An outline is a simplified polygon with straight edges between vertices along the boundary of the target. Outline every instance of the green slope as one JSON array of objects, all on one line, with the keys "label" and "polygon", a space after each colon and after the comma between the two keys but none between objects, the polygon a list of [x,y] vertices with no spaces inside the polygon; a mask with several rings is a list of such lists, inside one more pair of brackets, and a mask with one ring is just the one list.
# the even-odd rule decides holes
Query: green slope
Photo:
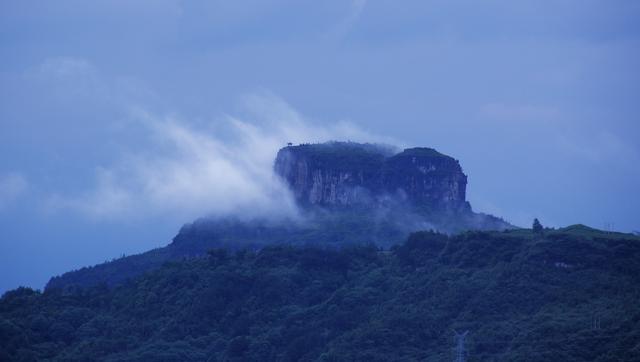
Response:
[{"label": "green slope", "polygon": [[[625,234],[610,234],[583,227],[572,227],[536,235],[525,229],[502,232],[472,232],[450,237],[429,232],[414,233],[404,244],[384,252],[372,246],[357,246],[334,249],[286,246],[268,247],[257,251],[212,250],[207,256],[171,263],[116,288],[98,287],[73,291],[54,290],[42,293],[23,288],[6,293],[0,301],[0,360],[217,361],[452,361],[453,330],[469,330],[466,344],[469,361],[640,361],[640,238]],[[599,328],[593,328],[593,318],[599,320]]]},{"label": "green slope", "polygon": [[99,284],[103,282],[110,286],[120,284],[128,279],[158,268],[165,262],[180,260],[206,254],[207,250],[214,248],[223,248],[233,251],[240,249],[259,249],[268,245],[289,245],[335,247],[372,243],[385,248],[402,242],[411,232],[433,227],[434,223],[443,229],[457,232],[470,229],[480,229],[499,230],[511,226],[502,220],[493,216],[472,213],[460,214],[453,217],[446,215],[430,215],[425,212],[396,207],[389,208],[333,210],[318,209],[308,210],[304,217],[298,220],[280,220],[227,218],[203,219],[184,226],[170,245],[140,254],[125,257],[94,266],[68,272],[60,276],[53,277],[47,285],[46,289],[65,288],[76,286],[86,287]]}]

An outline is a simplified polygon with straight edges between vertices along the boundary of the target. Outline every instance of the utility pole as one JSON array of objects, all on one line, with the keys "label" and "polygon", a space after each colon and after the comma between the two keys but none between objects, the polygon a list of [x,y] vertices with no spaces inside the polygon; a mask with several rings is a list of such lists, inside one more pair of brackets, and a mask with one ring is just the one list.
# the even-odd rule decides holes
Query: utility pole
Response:
[{"label": "utility pole", "polygon": [[595,312],[592,316],[592,320],[591,327],[592,330],[600,330],[601,328],[601,317],[596,313]]},{"label": "utility pole", "polygon": [[612,222],[605,222],[604,225],[604,231],[608,232],[606,233],[610,233],[614,232],[615,224]]},{"label": "utility pole", "polygon": [[464,362],[465,360],[465,339],[469,331],[468,330],[462,333],[458,333],[458,332],[454,330],[455,335],[454,337],[455,345],[456,345],[455,349],[455,353],[454,362]]}]

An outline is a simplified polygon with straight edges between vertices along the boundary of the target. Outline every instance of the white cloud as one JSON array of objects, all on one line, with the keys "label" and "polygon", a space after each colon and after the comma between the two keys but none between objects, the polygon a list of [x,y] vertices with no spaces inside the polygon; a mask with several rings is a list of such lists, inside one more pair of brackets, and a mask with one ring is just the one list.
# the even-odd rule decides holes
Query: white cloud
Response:
[{"label": "white cloud", "polygon": [[246,96],[245,104],[249,114],[254,115],[250,121],[228,116],[203,128],[196,128],[178,117],[160,117],[142,110],[135,111],[135,117],[148,129],[148,139],[139,141],[145,145],[144,150],[126,155],[111,167],[97,169],[96,184],[91,190],[79,195],[57,195],[50,198],[49,206],[55,209],[72,209],[96,219],[144,217],[166,214],[187,218],[193,218],[209,214],[218,215],[231,214],[285,216],[296,215],[296,208],[288,189],[274,175],[272,169],[274,158],[278,150],[289,142],[315,142],[333,139],[347,139],[357,141],[382,141],[346,122],[318,126],[312,125],[282,100],[271,94]]},{"label": "white cloud", "polygon": [[19,173],[14,172],[10,172],[5,174],[0,174],[0,210],[7,208],[7,207],[25,193],[28,187],[28,183],[25,177]]}]

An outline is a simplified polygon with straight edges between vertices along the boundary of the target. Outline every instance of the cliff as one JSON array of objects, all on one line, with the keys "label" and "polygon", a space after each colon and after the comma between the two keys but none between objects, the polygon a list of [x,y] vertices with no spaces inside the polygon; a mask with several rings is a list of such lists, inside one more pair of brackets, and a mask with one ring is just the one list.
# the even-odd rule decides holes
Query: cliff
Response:
[{"label": "cliff", "polygon": [[467,178],[457,160],[429,148],[409,148],[395,155],[389,148],[368,144],[362,144],[347,142],[330,142],[321,144],[307,144],[285,147],[278,152],[274,167],[275,171],[289,186],[300,204],[336,207],[375,204],[398,200],[434,211],[470,211],[470,207],[466,200],[466,190]]},{"label": "cliff", "polygon": [[52,278],[45,290],[101,284],[118,285],[150,270],[156,269],[166,262],[201,256],[214,247],[229,250],[258,250],[271,245],[312,245],[330,248],[373,243],[380,247],[389,248],[399,243],[414,231],[431,229],[453,234],[468,230],[505,230],[513,227],[497,217],[472,212],[466,197],[467,176],[463,173],[458,161],[429,148],[410,148],[398,153],[388,147],[347,142],[333,142],[285,147],[278,152],[274,166],[275,172],[286,181],[301,207],[301,220],[244,219],[233,216],[222,218],[206,218],[184,226],[169,245],[142,254],[130,256]]}]

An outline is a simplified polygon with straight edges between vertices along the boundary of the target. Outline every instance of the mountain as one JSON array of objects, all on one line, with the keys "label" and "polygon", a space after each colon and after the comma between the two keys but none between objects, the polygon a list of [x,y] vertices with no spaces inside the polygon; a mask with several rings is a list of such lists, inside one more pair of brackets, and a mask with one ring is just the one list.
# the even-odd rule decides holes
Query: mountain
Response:
[{"label": "mountain", "polygon": [[51,279],[45,289],[96,285],[101,283],[116,285],[150,270],[160,267],[164,262],[203,255],[211,248],[242,249],[259,249],[268,245],[307,245],[341,247],[348,245],[372,243],[385,249],[400,243],[413,231],[431,229],[454,234],[466,230],[502,230],[514,227],[496,217],[473,212],[466,198],[467,178],[458,161],[429,148],[410,148],[398,153],[388,146],[347,142],[329,142],[285,147],[277,153],[274,164],[274,171],[290,189],[298,204],[300,213],[297,218],[244,218],[240,215],[214,218],[203,218],[184,226],[168,246],[137,255],[129,256],[91,267],[69,272]]},{"label": "mountain", "polygon": [[331,142],[320,144],[307,144],[285,147],[278,152],[275,163],[275,170],[290,187],[296,198],[303,205],[315,205],[335,207],[360,205],[383,204],[391,198],[397,198],[414,206],[426,207],[434,211],[470,211],[470,205],[465,201],[467,177],[462,171],[458,161],[429,148],[410,148],[396,154],[392,153],[388,147],[348,142]]},{"label": "mountain", "polygon": [[640,288],[640,237],[628,234],[604,232],[576,224],[564,229],[533,232],[529,228],[499,232],[469,232],[453,235],[425,232],[412,233],[405,242],[385,251],[369,244],[330,249],[317,246],[269,246],[256,250],[215,249],[202,256],[169,263],[112,289],[103,285],[75,290],[54,288],[40,293],[24,287],[7,293],[0,299],[0,360],[5,361],[342,361],[452,361],[455,350],[454,332],[468,332],[463,344],[467,361],[640,361],[640,310],[637,305]]}]

